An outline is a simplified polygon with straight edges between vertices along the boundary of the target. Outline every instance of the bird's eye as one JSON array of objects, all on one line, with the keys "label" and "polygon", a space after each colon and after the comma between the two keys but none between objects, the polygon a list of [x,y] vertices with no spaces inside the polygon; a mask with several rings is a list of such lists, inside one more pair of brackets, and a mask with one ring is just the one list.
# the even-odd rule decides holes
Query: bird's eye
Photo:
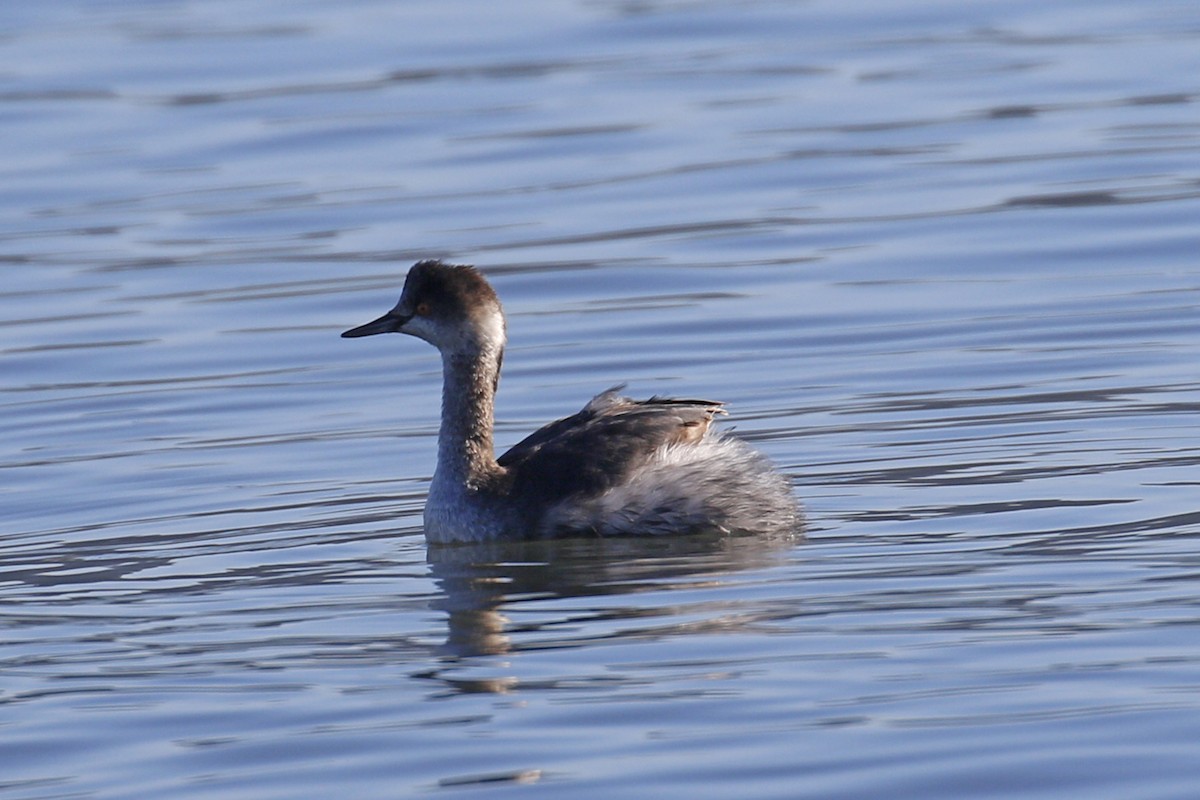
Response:
[{"label": "bird's eye", "polygon": [[427,316],[431,313],[431,308],[429,304],[425,302],[421,302],[416,306],[415,313],[419,316]]}]

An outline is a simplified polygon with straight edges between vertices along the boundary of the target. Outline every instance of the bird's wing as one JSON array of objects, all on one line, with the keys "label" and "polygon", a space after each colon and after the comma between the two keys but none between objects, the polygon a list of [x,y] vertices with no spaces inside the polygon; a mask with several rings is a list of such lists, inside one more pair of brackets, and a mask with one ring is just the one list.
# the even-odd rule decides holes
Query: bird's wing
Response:
[{"label": "bird's wing", "polygon": [[531,434],[500,457],[497,462],[511,471],[515,496],[540,496],[543,501],[563,498],[577,494],[590,495],[601,493],[617,483],[631,470],[664,445],[698,441],[705,435],[715,415],[723,413],[722,404],[714,401],[653,397],[647,400],[632,400],[619,395],[620,387],[615,387],[592,399],[580,412],[552,423]]}]

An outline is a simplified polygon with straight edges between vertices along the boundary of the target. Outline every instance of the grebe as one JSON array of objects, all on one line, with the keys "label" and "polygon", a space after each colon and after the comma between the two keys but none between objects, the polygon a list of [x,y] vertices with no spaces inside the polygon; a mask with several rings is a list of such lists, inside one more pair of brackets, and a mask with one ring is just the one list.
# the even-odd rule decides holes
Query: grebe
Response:
[{"label": "grebe", "polygon": [[709,431],[715,415],[724,414],[722,402],[654,397],[643,401],[621,397],[621,385],[595,396],[580,412],[542,427],[496,459],[493,448],[494,401],[506,339],[506,324],[499,298],[481,273],[472,267],[425,260],[410,268],[397,306],[380,318],[340,334],[348,338],[395,332],[411,334],[439,348],[443,363],[442,413],[436,466],[424,514],[425,534],[430,542],[481,541],[579,535],[645,535],[716,531],[785,534],[799,531],[801,516],[787,481],[758,453],[740,440]]}]

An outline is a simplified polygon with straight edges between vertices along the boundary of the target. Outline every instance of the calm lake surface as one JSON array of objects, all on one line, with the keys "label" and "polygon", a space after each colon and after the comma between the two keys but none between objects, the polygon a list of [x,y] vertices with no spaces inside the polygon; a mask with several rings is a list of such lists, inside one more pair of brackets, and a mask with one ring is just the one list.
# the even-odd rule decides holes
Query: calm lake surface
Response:
[{"label": "calm lake surface", "polygon": [[[0,36],[0,798],[652,797],[657,798],[1192,798],[1200,780],[1200,9],[1194,2],[1093,0],[943,2],[463,1],[76,0],[2,5]],[[410,263],[425,256],[479,264],[508,308],[510,343],[498,409],[501,448],[619,381],[632,392],[726,399],[732,426],[778,463],[807,507],[807,541],[784,544],[737,538],[425,548],[420,517],[434,456],[441,374],[434,350],[406,336],[344,341],[337,334],[390,308]]]}]

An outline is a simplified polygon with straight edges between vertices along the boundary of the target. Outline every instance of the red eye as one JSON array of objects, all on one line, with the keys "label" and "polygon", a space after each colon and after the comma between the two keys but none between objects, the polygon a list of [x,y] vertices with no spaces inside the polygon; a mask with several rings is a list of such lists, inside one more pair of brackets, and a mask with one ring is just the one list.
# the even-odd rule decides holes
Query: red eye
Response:
[{"label": "red eye", "polygon": [[428,303],[422,302],[417,305],[415,312],[418,316],[429,316],[431,309]]}]

